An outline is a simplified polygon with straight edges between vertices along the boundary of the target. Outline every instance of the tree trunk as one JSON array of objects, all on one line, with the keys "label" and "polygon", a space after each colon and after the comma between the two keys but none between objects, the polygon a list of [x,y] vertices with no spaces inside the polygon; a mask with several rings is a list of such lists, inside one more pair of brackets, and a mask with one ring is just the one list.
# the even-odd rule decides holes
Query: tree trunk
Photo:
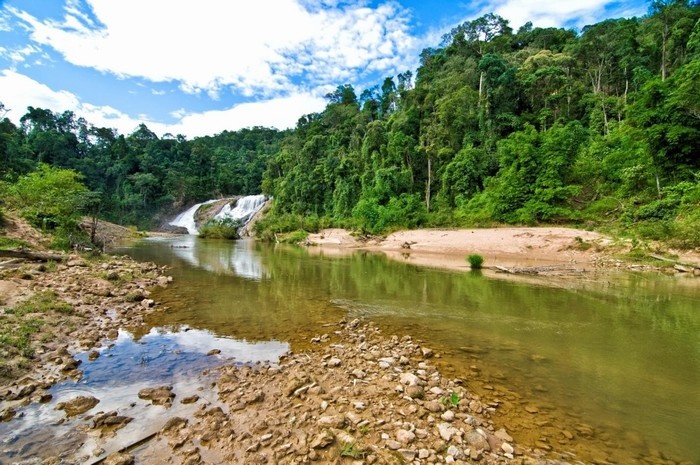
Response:
[{"label": "tree trunk", "polygon": [[428,157],[428,177],[426,185],[426,208],[428,212],[430,212],[430,208],[431,188],[431,159],[432,158]]}]

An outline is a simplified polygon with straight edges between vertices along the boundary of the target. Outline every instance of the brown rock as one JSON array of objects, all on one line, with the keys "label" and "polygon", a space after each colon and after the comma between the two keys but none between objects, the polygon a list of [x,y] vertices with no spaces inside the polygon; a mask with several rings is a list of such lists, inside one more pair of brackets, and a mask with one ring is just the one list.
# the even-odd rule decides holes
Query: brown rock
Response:
[{"label": "brown rock", "polygon": [[138,397],[145,400],[149,400],[155,405],[163,405],[169,407],[172,403],[172,401],[175,395],[172,391],[172,386],[162,386],[154,388],[146,388],[139,391]]},{"label": "brown rock", "polygon": [[99,399],[91,396],[79,396],[69,401],[60,403],[56,407],[57,410],[61,410],[65,411],[66,415],[69,417],[81,414],[91,409],[99,403]]}]

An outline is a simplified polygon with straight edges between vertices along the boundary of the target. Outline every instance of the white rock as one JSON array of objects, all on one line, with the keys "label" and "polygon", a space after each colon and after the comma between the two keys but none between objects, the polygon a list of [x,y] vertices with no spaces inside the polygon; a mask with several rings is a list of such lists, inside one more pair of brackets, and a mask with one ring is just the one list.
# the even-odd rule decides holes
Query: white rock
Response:
[{"label": "white rock", "polygon": [[462,451],[457,447],[453,445],[450,445],[447,450],[447,454],[452,457],[456,459],[460,459],[464,456],[463,455]]},{"label": "white rock", "polygon": [[427,459],[430,455],[430,451],[426,449],[420,449],[418,453],[419,460],[420,459]]},{"label": "white rock", "polygon": [[455,417],[455,413],[450,410],[446,410],[441,416],[442,419],[446,421],[450,422],[454,421]]},{"label": "white rock", "polygon": [[416,436],[413,432],[402,429],[399,429],[396,433],[396,439],[400,442],[404,444],[409,444],[415,440]]},{"label": "white rock", "polygon": [[505,442],[501,445],[501,448],[505,454],[511,454],[511,456],[514,452],[514,449],[509,443]]},{"label": "white rock", "polygon": [[400,383],[404,385],[414,386],[418,384],[420,380],[417,376],[411,373],[402,373],[400,376]]},{"label": "white rock", "polygon": [[330,359],[329,359],[327,363],[328,366],[331,367],[337,367],[341,365],[341,360],[335,357],[334,357]]}]

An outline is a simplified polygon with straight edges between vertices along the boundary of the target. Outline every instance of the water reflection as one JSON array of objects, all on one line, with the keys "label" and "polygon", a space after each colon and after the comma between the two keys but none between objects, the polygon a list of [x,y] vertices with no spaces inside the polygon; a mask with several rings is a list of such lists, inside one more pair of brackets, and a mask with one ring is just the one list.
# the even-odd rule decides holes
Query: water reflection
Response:
[{"label": "water reflection", "polygon": [[[152,238],[148,242],[166,243],[170,245],[175,256],[193,266],[216,274],[233,275],[247,279],[260,280],[269,277],[254,249],[254,242],[249,240],[231,241],[203,240],[193,235],[185,235],[175,238]],[[214,247],[208,246],[212,243],[217,245]]]},{"label": "water reflection", "polygon": [[[76,354],[75,358],[81,361],[82,378],[78,381],[69,381],[57,384],[50,391],[53,397],[50,403],[32,405],[20,410],[19,417],[7,423],[0,423],[0,463],[13,462],[30,458],[56,456],[76,449],[83,444],[78,455],[91,455],[98,445],[95,435],[88,434],[83,415],[68,420],[62,411],[56,410],[57,405],[81,395],[96,397],[100,402],[85,415],[113,411],[134,418],[113,441],[99,444],[99,448],[111,451],[137,441],[151,432],[159,429],[167,418],[195,409],[195,405],[182,405],[177,400],[194,394],[203,395],[200,389],[208,383],[202,374],[204,370],[220,366],[224,363],[253,364],[266,361],[277,362],[280,356],[289,350],[288,343],[277,341],[250,342],[218,336],[208,331],[175,326],[169,327],[151,328],[147,334],[137,339],[131,332],[121,329],[116,340],[101,348],[97,359],[90,361],[87,353]],[[143,407],[149,403],[139,399],[138,392],[144,388],[165,385],[173,385],[176,401],[170,409],[157,406]],[[216,355],[207,355],[213,348],[221,352]]]},{"label": "water reflection", "polygon": [[[172,266],[173,286],[154,292],[154,297],[170,309],[148,321],[155,326],[184,324],[251,341],[282,340],[303,346],[308,338],[323,331],[323,324],[348,316],[363,316],[380,324],[387,334],[409,334],[446,354],[443,363],[472,387],[481,380],[513,395],[511,415],[523,414],[523,403],[537,403],[542,413],[523,424],[518,440],[525,441],[527,428],[541,433],[542,429],[534,424],[546,415],[554,430],[568,424],[573,432],[581,423],[590,424],[596,433],[576,438],[570,445],[582,444],[583,449],[606,448],[610,462],[632,463],[655,448],[675,458],[700,461],[700,429],[695,412],[700,411],[697,387],[700,383],[700,296],[696,286],[667,276],[629,273],[607,274],[603,280],[583,276],[572,286],[555,287],[490,279],[484,275],[433,270],[389,261],[380,255],[361,252],[340,259],[302,248],[266,245],[248,241],[232,243],[197,241],[191,247],[198,263],[183,259],[175,242],[143,243],[130,251],[134,256]],[[238,269],[230,256],[237,255],[261,271],[262,279],[252,280]],[[476,366],[481,375],[471,377]]]}]

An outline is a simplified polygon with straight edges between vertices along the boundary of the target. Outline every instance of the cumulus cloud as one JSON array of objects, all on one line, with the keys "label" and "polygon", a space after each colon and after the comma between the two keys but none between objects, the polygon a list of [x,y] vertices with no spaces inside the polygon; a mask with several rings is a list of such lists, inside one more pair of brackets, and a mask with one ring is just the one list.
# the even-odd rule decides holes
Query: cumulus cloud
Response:
[{"label": "cumulus cloud", "polygon": [[259,126],[283,128],[294,127],[298,119],[302,114],[320,111],[325,105],[325,100],[308,93],[295,94],[290,96],[236,105],[228,109],[202,112],[191,112],[181,109],[170,113],[177,121],[171,125],[153,121],[144,115],[133,118],[110,106],[98,106],[83,102],[75,94],[65,91],[55,91],[25,75],[9,70],[0,71],[0,89],[13,89],[13,92],[2,97],[2,102],[10,111],[6,116],[18,125],[28,106],[49,109],[56,112],[71,111],[96,126],[114,128],[123,134],[129,134],[142,122],[157,134],[182,134],[190,138],[212,134],[227,130],[235,130],[245,127]]},{"label": "cumulus cloud", "polygon": [[187,93],[206,93],[214,99],[226,88],[248,96],[271,96],[292,92],[296,87],[294,81],[304,80],[306,87],[362,76],[373,62],[383,63],[383,71],[389,72],[415,54],[416,41],[410,34],[407,12],[394,3],[385,3],[373,8],[357,2],[321,1],[323,8],[313,7],[317,2],[294,0],[258,0],[254,2],[223,2],[219,0],[193,0],[173,2],[169,0],[120,0],[87,0],[89,12],[76,1],[68,2],[63,19],[39,19],[26,12],[15,9],[10,10],[31,32],[31,39],[37,44],[51,47],[74,65],[92,68],[121,77],[138,77],[157,82],[175,81]]}]

